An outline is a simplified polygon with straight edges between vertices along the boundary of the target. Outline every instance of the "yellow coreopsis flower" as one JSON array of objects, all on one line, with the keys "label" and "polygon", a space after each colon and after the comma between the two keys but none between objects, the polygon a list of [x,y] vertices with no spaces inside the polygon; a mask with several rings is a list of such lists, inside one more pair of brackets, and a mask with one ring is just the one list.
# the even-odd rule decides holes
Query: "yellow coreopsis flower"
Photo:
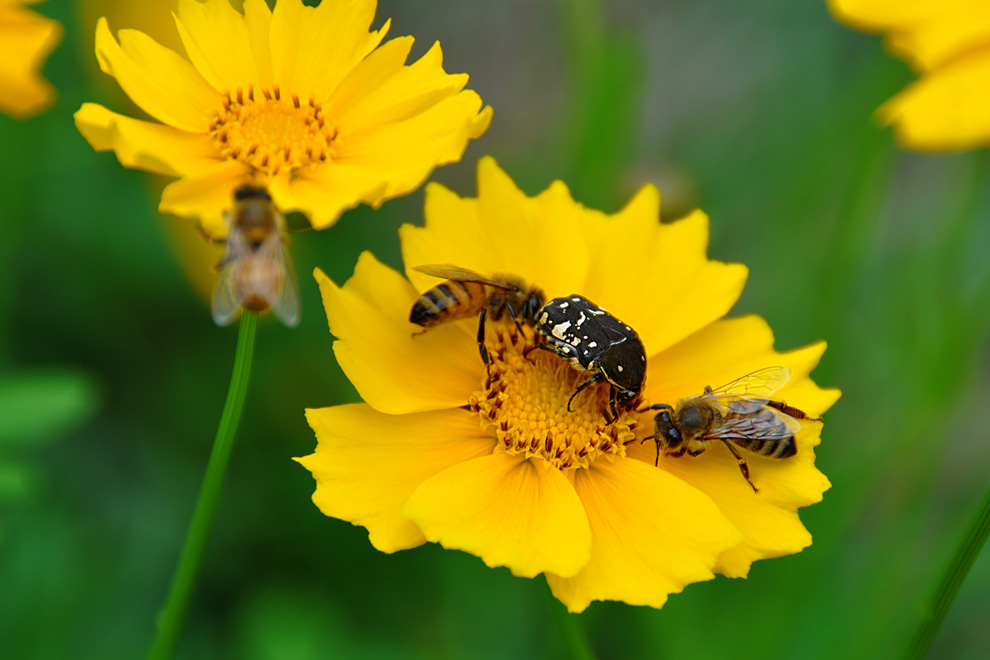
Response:
[{"label": "yellow coreopsis flower", "polygon": [[100,105],[86,102],[75,116],[78,129],[96,150],[113,150],[123,165],[179,178],[163,191],[160,211],[199,218],[208,234],[221,237],[225,231],[222,215],[233,189],[244,180],[267,187],[281,211],[303,211],[317,229],[332,225],[343,211],[362,202],[374,205],[417,188],[437,165],[459,160],[469,140],[486,131],[492,112],[474,91],[464,90],[468,75],[444,73],[439,43],[413,64],[405,65],[414,38],[400,37],[379,45],[390,25],[368,32],[377,6],[375,0],[326,0],[316,7],[303,6],[301,0],[279,0],[272,11],[263,0],[245,0],[242,15],[225,0],[179,0],[175,21],[188,61],[137,30],[121,30],[116,42],[104,18],[97,23],[96,52],[101,66],[141,108],[162,123],[145,122],[117,114]]},{"label": "yellow coreopsis flower", "polygon": [[609,397],[607,384],[588,388],[567,407],[576,386],[587,378],[559,356],[533,347],[535,334],[506,318],[485,324],[490,371],[479,356],[476,319],[447,322],[422,333],[408,320],[415,300],[440,281],[414,268],[429,264],[449,264],[488,276],[511,274],[542,288],[547,299],[579,293],[638,330],[648,359],[644,399],[671,404],[764,367],[787,367],[792,375],[778,396],[816,417],[836,401],[839,391],[819,389],[808,376],[825,349],[823,342],[785,353],[775,352],[769,326],[757,316],[722,319],[740,295],[747,273],[745,266],[707,260],[708,219],[701,211],[671,224],[659,223],[659,192],[645,186],[624,209],[611,216],[579,205],[560,181],[535,197],[526,197],[488,157],[478,164],[478,198],[465,199],[434,183],[427,190],[425,227],[404,226],[400,231],[406,278],[365,252],[351,279],[341,287],[317,270],[338,362],[366,403],[306,410],[319,442],[314,454],[299,460],[316,478],[315,503],[325,514],[367,527],[374,548],[391,553],[430,541],[478,555],[489,567],[506,566],[518,577],[544,574],[555,596],[576,612],[598,599],[659,607],[690,582],[711,579],[715,573],[745,577],[753,560],[796,553],[812,542],[795,511],[820,500],[830,483],[814,466],[814,448],[820,441],[821,422],[802,422],[795,456],[780,460],[746,454],[758,493],[747,483],[726,446],[715,446],[697,457],[658,456],[652,439],[654,410],[624,410],[613,424],[604,419]]},{"label": "yellow coreopsis flower", "polygon": [[25,118],[38,113],[49,107],[54,97],[54,89],[41,77],[39,72],[45,59],[61,39],[62,29],[59,23],[22,7],[26,4],[34,4],[41,0],[0,0],[0,111],[16,118]]},{"label": "yellow coreopsis flower", "polygon": [[990,4],[984,0],[828,0],[829,7],[837,19],[857,29],[884,34],[888,48],[896,55],[908,61],[921,77],[878,109],[878,116],[885,125],[892,125],[900,143],[907,148],[926,151],[963,150],[990,146]]}]

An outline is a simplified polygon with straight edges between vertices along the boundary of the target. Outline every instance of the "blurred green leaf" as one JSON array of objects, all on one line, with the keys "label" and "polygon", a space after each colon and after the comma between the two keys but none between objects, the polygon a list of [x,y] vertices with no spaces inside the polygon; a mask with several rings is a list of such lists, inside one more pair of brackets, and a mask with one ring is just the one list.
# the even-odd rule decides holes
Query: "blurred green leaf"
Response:
[{"label": "blurred green leaf", "polygon": [[69,367],[49,370],[0,375],[0,446],[31,445],[53,440],[87,422],[98,410],[100,403],[99,388],[93,379],[81,371]]},{"label": "blurred green leaf", "polygon": [[39,477],[35,469],[30,466],[7,460],[0,460],[0,506],[10,505],[27,499],[32,493],[36,491]]}]

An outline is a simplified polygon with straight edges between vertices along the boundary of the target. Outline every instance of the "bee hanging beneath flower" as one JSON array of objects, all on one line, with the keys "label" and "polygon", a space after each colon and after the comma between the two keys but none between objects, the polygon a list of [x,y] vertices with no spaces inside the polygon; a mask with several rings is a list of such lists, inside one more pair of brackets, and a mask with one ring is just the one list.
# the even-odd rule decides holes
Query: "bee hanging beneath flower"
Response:
[{"label": "bee hanging beneath flower", "polygon": [[244,185],[234,191],[235,209],[225,214],[228,231],[223,255],[216,267],[218,274],[212,304],[212,315],[215,322],[222,326],[229,324],[242,308],[252,312],[262,312],[268,309],[287,326],[293,327],[299,323],[298,283],[285,246],[285,219],[273,204],[266,188]]},{"label": "bee hanging beneath flower", "polygon": [[750,477],[748,464],[733,445],[765,457],[781,459],[796,455],[797,449],[794,436],[801,428],[800,420],[821,421],[821,418],[810,418],[805,412],[781,402],[768,399],[790,379],[790,369],[778,366],[760,369],[716,389],[706,386],[704,394],[685,398],[675,406],[656,404],[649,408],[660,411],[654,419],[654,434],[642,440],[655,440],[657,448],[657,463],[662,450],[665,455],[679,457],[684,455],[697,456],[707,450],[713,441],[722,441],[735,458],[743,476],[755,492],[759,491]]}]

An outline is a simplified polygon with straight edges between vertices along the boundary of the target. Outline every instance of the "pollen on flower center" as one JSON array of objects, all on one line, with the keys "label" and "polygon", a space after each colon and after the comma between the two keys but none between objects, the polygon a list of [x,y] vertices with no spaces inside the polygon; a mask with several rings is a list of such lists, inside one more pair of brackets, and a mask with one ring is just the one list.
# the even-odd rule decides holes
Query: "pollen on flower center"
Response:
[{"label": "pollen on flower center", "polygon": [[283,95],[277,86],[271,90],[265,89],[258,95],[251,86],[246,90],[240,89],[223,94],[223,108],[211,118],[209,131],[223,158],[239,160],[258,170],[273,174],[284,168],[292,168],[331,160],[334,154],[332,145],[339,132],[333,122],[326,117],[321,106],[313,100],[303,101],[296,95]]},{"label": "pollen on flower center", "polygon": [[573,400],[571,413],[567,409],[567,404],[576,387],[590,376],[574,369],[566,360],[536,347],[528,331],[522,336],[514,325],[492,324],[488,330],[490,355],[492,359],[490,373],[481,390],[469,397],[469,407],[478,413],[485,428],[493,428],[502,449],[510,453],[541,457],[560,469],[586,468],[601,455],[625,455],[625,445],[635,439],[638,421],[633,413],[621,413],[616,423],[608,424],[603,414],[608,407],[608,384],[599,384],[585,389]]}]

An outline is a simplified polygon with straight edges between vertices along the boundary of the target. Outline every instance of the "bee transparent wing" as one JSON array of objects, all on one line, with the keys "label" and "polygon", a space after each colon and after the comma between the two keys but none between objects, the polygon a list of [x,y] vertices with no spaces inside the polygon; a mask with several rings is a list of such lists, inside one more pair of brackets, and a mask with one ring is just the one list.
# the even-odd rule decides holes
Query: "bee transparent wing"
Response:
[{"label": "bee transparent wing", "polygon": [[269,301],[273,314],[288,327],[294,327],[299,324],[300,317],[299,294],[299,287],[297,278],[291,261],[286,250],[285,241],[277,240],[273,250],[277,252],[273,257],[279,267],[281,274],[280,280],[281,285],[275,300]]},{"label": "bee transparent wing", "polygon": [[761,405],[766,403],[769,398],[786,384],[791,376],[788,368],[779,366],[765,368],[752,372],[703,395],[707,398],[716,399],[726,399],[730,400],[735,398],[746,399],[753,401],[761,401]]},{"label": "bee transparent wing", "polygon": [[218,326],[225,326],[231,323],[241,309],[243,299],[239,297],[235,284],[238,260],[251,249],[239,231],[229,230],[222,258],[216,267],[218,275],[214,290],[211,307],[213,319]]},{"label": "bee transparent wing", "polygon": [[477,283],[502,289],[509,290],[515,288],[505,283],[490,279],[472,271],[447,264],[441,265],[426,265],[413,267],[413,269],[441,279],[452,280],[458,280]]},{"label": "bee transparent wing", "polygon": [[263,290],[254,292],[266,302],[274,315],[287,326],[294,327],[299,323],[299,301],[298,282],[282,236],[277,232],[273,232],[262,243],[253,257],[255,268],[268,275],[265,279],[266,285]]},{"label": "bee transparent wing", "polygon": [[762,441],[784,440],[796,434],[801,427],[798,421],[786,415],[782,415],[773,410],[760,405],[757,411],[730,416],[706,435],[706,439],[728,439]]}]

